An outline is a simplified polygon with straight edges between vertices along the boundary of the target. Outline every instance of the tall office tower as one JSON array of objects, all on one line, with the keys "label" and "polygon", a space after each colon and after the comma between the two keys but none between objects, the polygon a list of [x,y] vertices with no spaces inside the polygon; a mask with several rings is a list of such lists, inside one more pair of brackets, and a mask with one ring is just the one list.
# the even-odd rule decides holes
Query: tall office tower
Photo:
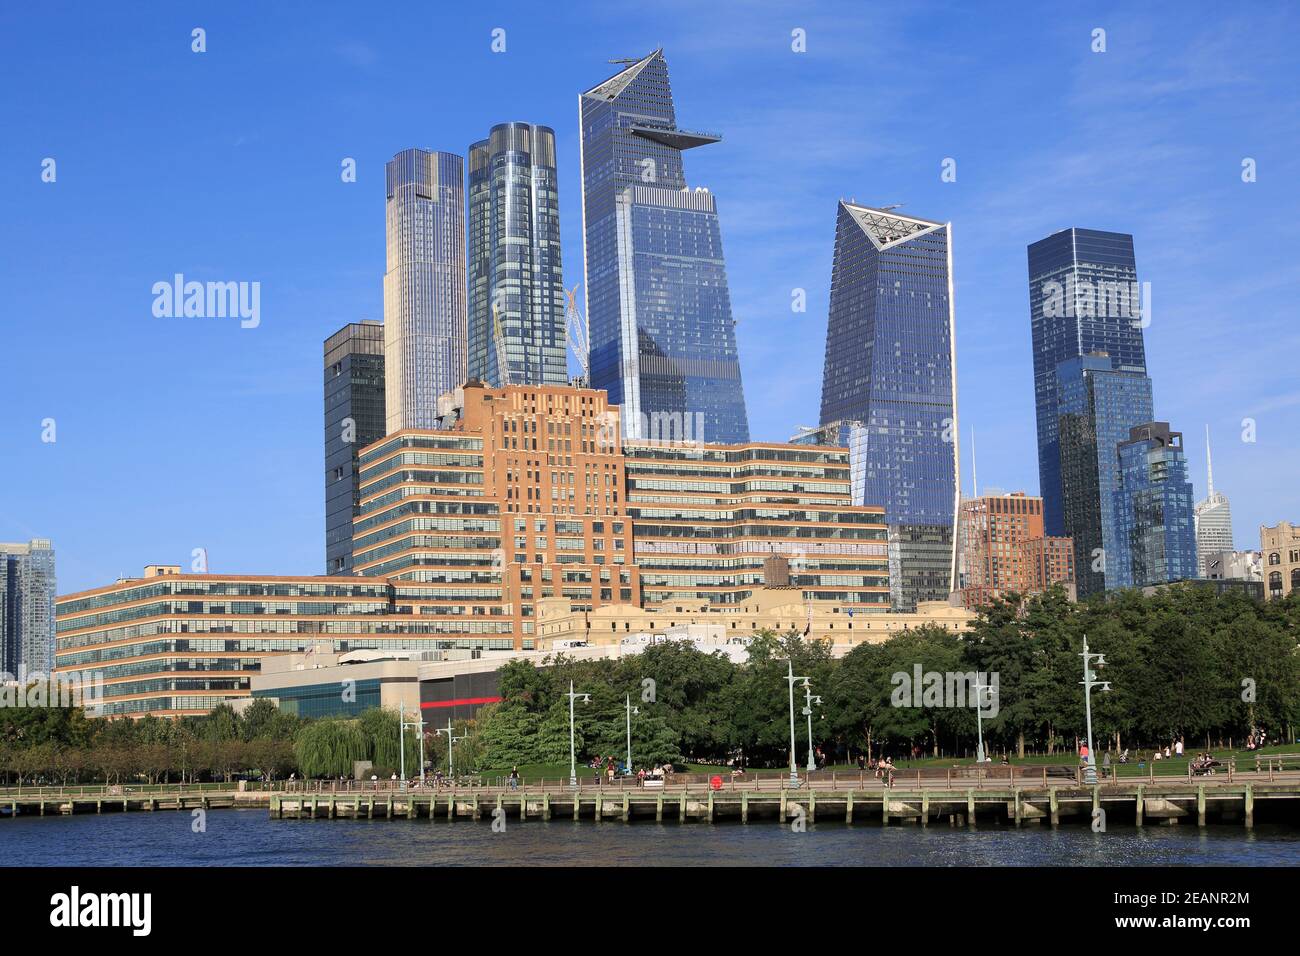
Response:
[{"label": "tall office tower", "polygon": [[950,225],[841,201],[838,212],[821,403],[821,422],[854,421],[865,425],[864,504],[883,506],[889,534],[891,596],[896,610],[912,610],[920,600],[947,600],[956,583],[955,521],[959,470],[950,237]]},{"label": "tall office tower", "polygon": [[[496,385],[562,385],[568,383],[565,326],[565,293],[562,278],[555,135],[551,128],[523,123],[494,125],[488,138],[469,146],[468,190],[469,214],[468,243],[469,376]],[[509,367],[506,377],[499,372],[499,349],[504,349]]]},{"label": "tall office tower", "polygon": [[1113,499],[1120,482],[1118,445],[1130,438],[1134,423],[1153,419],[1152,380],[1142,372],[1116,369],[1109,355],[1099,353],[1060,362],[1052,376],[1057,405],[1054,443],[1059,463],[1056,472],[1063,510],[1062,521],[1067,535],[1074,539],[1077,590],[1080,598],[1121,585],[1126,578],[1121,568]]},{"label": "tall office tower", "polygon": [[385,431],[390,433],[403,428],[434,428],[438,397],[464,384],[467,371],[466,287],[463,162],[459,155],[410,148],[397,154],[386,166],[387,189],[386,218],[387,270],[384,277]]},{"label": "tall office tower", "polygon": [[656,50],[580,96],[581,155],[583,184],[585,291],[590,331],[590,386],[608,391],[610,403],[620,405],[626,438],[734,443],[748,441],[749,432],[715,198],[705,189],[686,186],[681,155],[684,150],[719,141],[720,136],[678,128],[663,50]]},{"label": "tall office tower", "polygon": [[56,577],[55,572],[55,554],[50,540],[37,538],[27,543],[0,543],[0,674],[16,678],[22,673],[26,675],[48,675],[54,666]]},{"label": "tall office tower", "polygon": [[359,507],[359,477],[356,461],[356,452],[385,435],[384,331],[380,322],[348,323],[324,341],[325,499],[326,525],[326,575],[347,575],[352,573],[352,523]]},{"label": "tall office tower", "polygon": [[1223,552],[1232,552],[1234,547],[1230,505],[1227,497],[1214,489],[1209,432],[1207,424],[1206,437],[1207,496],[1195,505],[1194,514],[1197,555],[1197,577],[1209,577],[1208,569],[1210,558]]},{"label": "tall office tower", "polygon": [[1133,428],[1130,439],[1118,445],[1120,483],[1115,493],[1118,556],[1116,582],[1112,586],[1140,588],[1196,578],[1197,552],[1193,520],[1193,489],[1188,477],[1181,433],[1171,432],[1168,422],[1149,422]]},{"label": "tall office tower", "polygon": [[1041,498],[1020,492],[1009,494],[989,492],[981,496],[964,499],[961,503],[959,529],[962,570],[961,593],[963,605],[970,608],[989,603],[993,598],[1012,592],[1023,595],[1041,592],[1054,583],[1063,583],[1071,594],[1074,583],[1072,542],[1067,538],[1045,536]]},{"label": "tall office tower", "polygon": [[[1146,374],[1141,311],[1131,235],[1073,228],[1056,233],[1027,247],[1038,451],[1041,493],[1044,499],[1046,532],[1050,535],[1071,534],[1065,525],[1057,415],[1061,388],[1056,369],[1065,360],[1105,352],[1113,369]],[[1128,436],[1128,428],[1150,419],[1135,413],[1124,427],[1121,440]]]}]

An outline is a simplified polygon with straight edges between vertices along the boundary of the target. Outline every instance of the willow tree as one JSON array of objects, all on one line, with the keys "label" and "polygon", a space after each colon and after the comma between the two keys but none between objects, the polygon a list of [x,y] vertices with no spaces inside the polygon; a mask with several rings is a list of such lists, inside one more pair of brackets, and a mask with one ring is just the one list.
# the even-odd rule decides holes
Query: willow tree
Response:
[{"label": "willow tree", "polygon": [[352,774],[356,761],[370,760],[371,747],[357,722],[351,721],[326,719],[309,724],[301,728],[295,739],[294,752],[298,767],[305,777],[334,777]]}]

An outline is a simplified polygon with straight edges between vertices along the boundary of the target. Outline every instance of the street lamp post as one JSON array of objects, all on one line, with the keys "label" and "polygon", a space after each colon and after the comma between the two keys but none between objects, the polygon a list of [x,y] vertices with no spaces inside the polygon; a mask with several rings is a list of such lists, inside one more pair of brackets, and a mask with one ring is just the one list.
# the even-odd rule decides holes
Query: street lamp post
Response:
[{"label": "street lamp post", "polygon": [[399,753],[400,783],[399,785],[402,790],[406,790],[405,764],[404,759],[405,752],[404,743],[404,733],[406,726],[406,722],[404,714],[404,701],[399,702]]},{"label": "street lamp post", "polygon": [[576,700],[580,699],[585,703],[590,702],[591,698],[589,694],[575,693],[573,683],[571,680],[568,696],[570,707],[570,741],[571,761],[570,780],[569,784],[571,788],[577,788],[576,765],[576,757],[574,731],[574,705]]},{"label": "street lamp post", "polygon": [[407,721],[404,714],[404,701],[399,703],[399,745],[400,753],[399,758],[401,779],[400,788],[406,790],[404,734],[406,727],[418,729],[420,754],[420,766],[419,777],[422,785],[426,782],[424,754],[424,724],[422,713],[418,713],[418,720]]},{"label": "street lamp post", "polygon": [[984,698],[984,692],[990,689],[990,685],[980,684],[977,680],[976,687],[976,702],[978,742],[977,753],[977,765],[983,765],[985,761],[985,754],[982,733],[982,713]]},{"label": "street lamp post", "polygon": [[446,728],[439,728],[435,729],[435,733],[439,735],[446,735],[448,742],[448,777],[450,782],[454,783],[454,772],[453,749],[455,743],[467,739],[468,735],[454,735],[452,720],[449,718]]},{"label": "street lamp post", "polygon": [[795,720],[794,697],[794,688],[796,681],[805,681],[809,678],[795,676],[793,672],[792,658],[788,662],[789,707],[790,721],[790,786],[795,787],[799,786],[796,762]]},{"label": "street lamp post", "polygon": [[1086,634],[1083,641],[1083,650],[1081,654],[1083,661],[1084,680],[1080,682],[1085,687],[1085,698],[1088,756],[1085,771],[1085,782],[1089,784],[1097,784],[1096,764],[1091,725],[1091,706],[1090,693],[1093,686],[1100,686],[1103,692],[1110,691],[1110,683],[1096,680],[1096,673],[1089,664],[1095,659],[1095,666],[1099,668],[1105,665],[1104,655],[1089,653]]},{"label": "street lamp post", "polygon": [[631,716],[635,714],[639,714],[639,708],[633,707],[630,703],[630,695],[628,693],[626,702],[627,712],[627,761],[626,768],[629,775],[632,771],[631,723]]},{"label": "street lamp post", "polygon": [[802,682],[805,690],[806,702],[802,712],[807,717],[808,740],[808,750],[807,769],[810,773],[816,769],[814,754],[811,717],[813,704],[822,704],[822,697],[811,694],[810,679],[804,678]]}]

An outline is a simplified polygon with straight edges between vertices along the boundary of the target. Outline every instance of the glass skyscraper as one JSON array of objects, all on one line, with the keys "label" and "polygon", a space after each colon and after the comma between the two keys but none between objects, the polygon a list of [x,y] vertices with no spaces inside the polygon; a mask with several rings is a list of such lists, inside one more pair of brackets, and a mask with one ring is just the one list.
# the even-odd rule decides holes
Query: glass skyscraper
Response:
[{"label": "glass skyscraper", "polygon": [[1055,436],[1058,457],[1059,490],[1063,505],[1062,526],[1074,542],[1077,592],[1079,597],[1124,585],[1123,561],[1113,503],[1120,483],[1118,446],[1129,439],[1135,422],[1149,422],[1153,416],[1152,380],[1142,372],[1115,369],[1110,357],[1103,353],[1066,360],[1058,365],[1052,378],[1057,400]]},{"label": "glass skyscraper", "polygon": [[408,148],[386,164],[387,197],[386,208],[387,270],[384,277],[385,427],[387,434],[403,428],[436,428],[438,398],[465,383],[467,368],[464,164],[460,155]]},{"label": "glass skyscraper", "polygon": [[54,665],[56,577],[54,548],[49,540],[37,538],[25,543],[0,543],[0,680],[20,676],[49,675]]},{"label": "glass skyscraper", "polygon": [[821,402],[821,423],[860,422],[866,433],[862,467],[864,503],[883,506],[889,532],[891,596],[896,610],[912,610],[920,600],[946,600],[955,585],[954,526],[957,508],[958,471],[956,383],[949,225],[843,201],[839,202]]},{"label": "glass skyscraper", "polygon": [[384,332],[379,322],[348,323],[324,342],[325,501],[326,519],[326,575],[352,574],[352,522],[359,504],[359,482],[355,452],[383,437],[385,432]]},{"label": "glass skyscraper", "polygon": [[510,385],[562,385],[568,382],[565,329],[565,293],[562,277],[555,135],[551,128],[523,123],[494,125],[487,139],[470,145],[468,177],[468,291],[469,337],[468,375],[497,387],[506,384],[499,370],[495,330],[499,327],[509,366]]},{"label": "glass skyscraper", "polygon": [[1197,553],[1193,519],[1193,490],[1189,480],[1181,433],[1171,431],[1168,422],[1149,422],[1132,429],[1130,438],[1118,446],[1120,482],[1115,492],[1116,537],[1117,555],[1114,587],[1144,587],[1197,577]]},{"label": "glass skyscraper", "polygon": [[586,298],[590,336],[591,387],[607,390],[610,402],[620,405],[624,434],[628,438],[740,443],[748,441],[749,432],[716,205],[707,189],[687,187],[682,164],[682,151],[718,141],[720,136],[678,128],[663,50],[656,50],[580,96]]},{"label": "glass skyscraper", "polygon": [[[1057,416],[1061,387],[1056,368],[1068,359],[1104,352],[1113,369],[1146,374],[1146,365],[1132,235],[1070,227],[1028,246],[1028,270],[1040,484],[1047,535],[1066,535],[1061,479]],[[1131,418],[1122,435],[1127,438],[1127,427],[1149,420],[1149,416]],[[1079,554],[1079,569],[1084,570],[1083,554]]]}]

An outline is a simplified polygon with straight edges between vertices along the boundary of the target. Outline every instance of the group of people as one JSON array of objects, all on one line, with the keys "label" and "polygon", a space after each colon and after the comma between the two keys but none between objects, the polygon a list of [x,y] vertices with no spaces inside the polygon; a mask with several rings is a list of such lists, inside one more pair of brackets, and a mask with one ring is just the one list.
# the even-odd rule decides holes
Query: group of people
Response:
[{"label": "group of people", "polygon": [[1199,754],[1191,760],[1189,767],[1195,774],[1207,773],[1214,774],[1214,768],[1220,766],[1220,762],[1210,752],[1206,751]]},{"label": "group of people", "polygon": [[1184,741],[1181,737],[1163,747],[1163,754],[1158,748],[1152,759],[1170,759],[1173,757],[1181,758],[1184,754]]},{"label": "group of people", "polygon": [[1261,727],[1252,727],[1247,740],[1246,749],[1250,751],[1261,749],[1266,745],[1267,735],[1265,730]]},{"label": "group of people", "polygon": [[[626,770],[621,762],[616,760],[615,756],[599,756],[588,763],[588,768],[595,771],[595,779],[598,784],[603,776],[611,785],[619,774],[626,772],[631,773],[630,769]],[[662,779],[674,773],[674,766],[670,763],[657,763],[651,768],[641,767],[635,774],[639,783],[643,783],[647,777],[654,779]]]},{"label": "group of people", "polygon": [[886,756],[878,758],[874,757],[868,759],[865,754],[859,753],[857,763],[860,771],[871,771],[876,778],[884,781],[886,787],[892,787],[897,769],[891,757]]}]

